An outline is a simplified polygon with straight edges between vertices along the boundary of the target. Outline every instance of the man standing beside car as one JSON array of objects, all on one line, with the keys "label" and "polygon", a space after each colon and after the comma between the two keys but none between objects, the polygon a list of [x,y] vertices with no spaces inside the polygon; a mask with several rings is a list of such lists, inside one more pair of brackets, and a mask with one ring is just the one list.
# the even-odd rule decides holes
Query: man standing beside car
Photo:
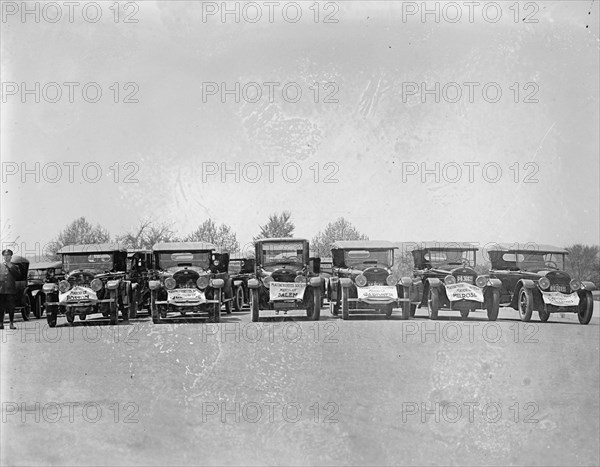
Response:
[{"label": "man standing beside car", "polygon": [[4,329],[4,320],[5,312],[8,311],[10,323],[10,329],[16,329],[14,322],[14,315],[16,303],[16,296],[17,292],[16,281],[19,278],[20,274],[19,266],[11,262],[13,254],[12,250],[6,249],[2,251],[3,260],[0,266],[0,329]]}]

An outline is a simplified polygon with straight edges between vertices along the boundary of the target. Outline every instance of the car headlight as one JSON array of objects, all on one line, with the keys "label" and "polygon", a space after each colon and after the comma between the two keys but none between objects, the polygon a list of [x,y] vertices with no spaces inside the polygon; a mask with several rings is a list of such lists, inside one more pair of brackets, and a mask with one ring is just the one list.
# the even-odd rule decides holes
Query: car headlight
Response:
[{"label": "car headlight", "polygon": [[104,286],[102,281],[100,279],[96,278],[92,280],[90,285],[93,291],[97,292],[101,290],[102,290],[103,286]]},{"label": "car headlight", "polygon": [[538,282],[539,287],[543,290],[545,290],[549,288],[550,286],[550,282],[548,278],[546,277],[541,277]]},{"label": "car headlight", "polygon": [[45,283],[42,288],[44,293],[51,293],[57,290],[57,285],[53,283]]},{"label": "car headlight", "polygon": [[477,276],[476,280],[475,281],[476,285],[481,288],[485,287],[487,285],[487,281],[488,281],[486,276]]},{"label": "car headlight", "polygon": [[274,280],[273,279],[271,276],[267,276],[262,279],[262,281],[264,286],[268,288],[270,287],[270,283]]},{"label": "car headlight", "polygon": [[455,284],[456,282],[456,278],[452,275],[447,275],[446,277],[445,275],[444,282],[446,284]]},{"label": "car headlight", "polygon": [[364,275],[360,274],[361,275],[356,276],[355,281],[356,285],[360,287],[366,286],[367,284],[367,279]]},{"label": "car headlight", "polygon": [[579,280],[573,279],[569,283],[571,290],[575,291],[580,289],[581,287],[581,283]]},{"label": "car headlight", "polygon": [[200,289],[204,289],[208,287],[210,282],[210,278],[206,275],[202,275],[197,279],[196,284]]},{"label": "car headlight", "polygon": [[175,279],[174,279],[171,277],[170,277],[165,280],[165,287],[170,290],[175,288],[177,284],[176,283]]},{"label": "car headlight", "polygon": [[294,281],[297,283],[305,283],[306,281],[306,277],[302,275],[297,275]]},{"label": "car headlight", "polygon": [[386,279],[386,284],[389,286],[396,286],[398,282],[397,278],[392,275],[388,275]]},{"label": "car headlight", "polygon": [[58,286],[61,293],[64,293],[70,289],[70,283],[66,280],[61,280]]}]

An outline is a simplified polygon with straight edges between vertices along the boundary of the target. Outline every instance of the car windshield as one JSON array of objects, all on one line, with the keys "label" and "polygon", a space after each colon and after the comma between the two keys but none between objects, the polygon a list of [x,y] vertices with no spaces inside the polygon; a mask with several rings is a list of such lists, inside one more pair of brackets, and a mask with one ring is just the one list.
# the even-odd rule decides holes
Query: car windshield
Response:
[{"label": "car windshield", "polygon": [[262,248],[263,264],[295,263],[304,264],[304,246],[302,242],[288,242],[274,243],[268,242],[270,243],[263,243]]},{"label": "car windshield", "polygon": [[230,260],[228,267],[228,272],[231,274],[235,274],[240,273],[240,272],[242,268],[242,262],[237,260]]},{"label": "car windshield", "polygon": [[67,254],[63,255],[63,261],[66,271],[70,271],[82,269],[84,270],[109,271],[113,269],[113,255],[108,253],[94,254],[82,253],[84,254]]},{"label": "car windshield", "polygon": [[365,249],[363,250],[349,250],[344,252],[344,262],[347,267],[352,267],[364,265],[374,265],[378,264],[391,267],[393,263],[393,250],[369,250]]},{"label": "car windshield", "polygon": [[31,268],[28,273],[28,280],[44,280],[46,277],[46,270],[44,269],[38,270],[40,269],[35,269],[31,270]]},{"label": "car windshield", "polygon": [[158,267],[164,269],[175,267],[198,267],[205,270],[209,268],[210,265],[211,251],[203,251],[201,252],[164,252],[158,253]]},{"label": "car windshield", "polygon": [[425,262],[430,264],[434,268],[445,265],[454,266],[464,266],[475,267],[475,251],[469,250],[430,250],[424,253]]},{"label": "car windshield", "polygon": [[541,270],[554,269],[564,269],[564,254],[537,252],[510,252],[502,254],[502,260],[506,263],[511,263],[521,270],[533,272],[537,272]]}]

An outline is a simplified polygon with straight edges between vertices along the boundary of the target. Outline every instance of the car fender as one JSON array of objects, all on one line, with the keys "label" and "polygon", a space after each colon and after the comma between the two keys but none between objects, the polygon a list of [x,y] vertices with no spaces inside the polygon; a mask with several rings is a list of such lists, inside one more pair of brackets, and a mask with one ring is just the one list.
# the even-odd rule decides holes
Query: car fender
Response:
[{"label": "car fender", "polygon": [[490,286],[494,288],[501,288],[502,284],[501,280],[496,278],[488,278],[488,286]]},{"label": "car fender", "polygon": [[259,288],[260,284],[259,280],[255,278],[251,278],[253,279],[249,279],[247,284],[248,288],[252,289],[256,289]]},{"label": "car fender", "polygon": [[322,278],[320,277],[311,277],[309,281],[310,286],[313,287],[321,287],[322,283]]},{"label": "car fender", "polygon": [[442,286],[442,282],[437,278],[430,278],[426,280],[430,288],[441,288]]},{"label": "car fender", "polygon": [[521,279],[517,285],[517,290],[519,287],[519,285],[528,289],[534,289],[536,286],[536,282],[530,279]]},{"label": "car fender", "polygon": [[347,278],[341,278],[339,281],[342,288],[349,288],[352,284],[352,283],[351,279]]},{"label": "car fender", "polygon": [[234,280],[233,283],[234,287],[239,287],[243,285],[243,281],[239,280]]},{"label": "car fender", "polygon": [[589,281],[582,281],[581,284],[581,289],[584,289],[590,291],[594,291],[596,288],[595,284],[593,282]]}]

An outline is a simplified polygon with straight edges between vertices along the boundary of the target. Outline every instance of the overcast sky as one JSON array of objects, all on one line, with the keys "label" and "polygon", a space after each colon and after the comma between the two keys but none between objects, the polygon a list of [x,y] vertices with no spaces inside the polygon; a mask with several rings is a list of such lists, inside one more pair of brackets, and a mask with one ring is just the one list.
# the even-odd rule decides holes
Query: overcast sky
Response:
[{"label": "overcast sky", "polygon": [[[599,71],[598,2],[558,2],[502,3],[501,10],[474,8],[472,22],[465,2],[440,5],[439,23],[432,14],[421,18],[420,2],[323,2],[316,7],[312,2],[278,2],[269,18],[269,5],[259,1],[248,7],[239,2],[240,18],[213,12],[222,2],[133,2],[120,9],[116,23],[113,2],[100,2],[102,16],[94,24],[95,7],[74,9],[71,23],[67,5],[59,12],[48,7],[22,17],[22,2],[3,2],[1,66],[2,243],[46,244],[79,215],[105,227],[114,235],[134,229],[143,217],[172,224],[177,233],[188,234],[207,218],[232,226],[242,244],[250,241],[271,213],[290,209],[298,236],[309,238],[342,215],[372,239],[399,241],[440,240],[486,242],[535,242],[562,245],[599,242]],[[222,82],[232,92],[221,95]],[[102,98],[93,103],[98,88]],[[23,167],[31,171],[23,180]]]}]

